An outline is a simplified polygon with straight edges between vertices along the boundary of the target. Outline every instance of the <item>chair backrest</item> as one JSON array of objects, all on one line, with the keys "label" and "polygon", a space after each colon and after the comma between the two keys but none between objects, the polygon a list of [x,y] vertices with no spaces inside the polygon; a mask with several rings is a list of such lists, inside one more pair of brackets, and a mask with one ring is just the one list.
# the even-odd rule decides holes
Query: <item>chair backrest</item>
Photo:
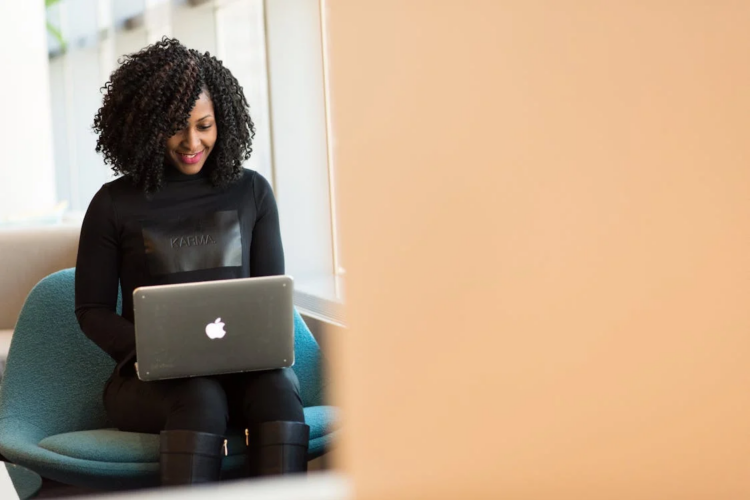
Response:
[{"label": "chair backrest", "polygon": [[293,368],[300,382],[300,389],[303,405],[307,407],[316,406],[324,404],[324,382],[321,370],[321,358],[319,345],[297,310],[295,308],[294,315],[295,345],[295,364]]},{"label": "chair backrest", "polygon": [[[5,372],[0,389],[0,419],[7,417],[23,418],[43,430],[47,435],[106,427],[107,423],[102,401],[103,386],[114,368],[114,362],[81,332],[74,313],[74,269],[67,269],[47,276],[32,289],[23,307],[14,332]],[[296,362],[294,368],[300,381],[302,399],[305,406],[316,406],[322,403],[320,353],[317,343],[299,314],[295,310],[295,348]]]},{"label": "chair backrest", "polygon": [[68,269],[48,275],[32,289],[24,304],[15,328],[0,391],[0,418],[12,417],[21,418],[41,429],[48,435],[79,430],[107,427],[102,400],[102,387],[114,368],[113,360],[95,345],[81,332],[74,313],[74,269]]}]

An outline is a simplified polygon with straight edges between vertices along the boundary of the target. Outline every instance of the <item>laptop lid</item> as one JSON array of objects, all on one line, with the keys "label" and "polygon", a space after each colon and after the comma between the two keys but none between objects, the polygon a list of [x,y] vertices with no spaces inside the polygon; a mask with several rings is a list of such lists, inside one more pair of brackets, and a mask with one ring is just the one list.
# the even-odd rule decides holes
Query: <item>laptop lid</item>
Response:
[{"label": "laptop lid", "polygon": [[138,376],[144,381],[220,374],[291,367],[294,363],[293,279],[289,276],[263,277],[144,287],[134,290],[133,296]]}]

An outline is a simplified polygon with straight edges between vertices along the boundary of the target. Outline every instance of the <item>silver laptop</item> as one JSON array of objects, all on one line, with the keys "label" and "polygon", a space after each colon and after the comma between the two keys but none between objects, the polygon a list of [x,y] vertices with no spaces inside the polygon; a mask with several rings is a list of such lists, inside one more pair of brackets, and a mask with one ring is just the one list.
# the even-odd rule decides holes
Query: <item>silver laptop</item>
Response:
[{"label": "silver laptop", "polygon": [[291,367],[294,362],[293,279],[289,276],[273,276],[182,284],[142,287],[135,289],[133,295],[138,377],[145,381],[211,375]]}]

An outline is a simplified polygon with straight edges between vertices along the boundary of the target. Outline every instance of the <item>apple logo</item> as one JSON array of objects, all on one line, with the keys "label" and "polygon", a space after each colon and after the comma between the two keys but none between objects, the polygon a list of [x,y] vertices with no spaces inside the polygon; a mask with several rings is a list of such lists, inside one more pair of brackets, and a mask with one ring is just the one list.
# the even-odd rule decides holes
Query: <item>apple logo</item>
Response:
[{"label": "apple logo", "polygon": [[205,331],[206,335],[211,339],[218,339],[224,337],[226,333],[224,329],[225,323],[221,322],[221,318],[217,318],[214,323],[210,323],[206,326]]}]

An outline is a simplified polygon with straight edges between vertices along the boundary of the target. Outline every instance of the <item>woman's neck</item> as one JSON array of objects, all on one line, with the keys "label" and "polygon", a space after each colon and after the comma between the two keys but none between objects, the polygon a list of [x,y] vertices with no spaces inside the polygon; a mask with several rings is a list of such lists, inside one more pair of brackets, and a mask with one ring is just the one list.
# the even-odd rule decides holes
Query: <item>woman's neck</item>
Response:
[{"label": "woman's neck", "polygon": [[204,179],[207,177],[207,170],[205,166],[196,174],[188,174],[184,173],[174,166],[169,163],[165,163],[164,168],[164,179],[168,182],[179,182]]}]

